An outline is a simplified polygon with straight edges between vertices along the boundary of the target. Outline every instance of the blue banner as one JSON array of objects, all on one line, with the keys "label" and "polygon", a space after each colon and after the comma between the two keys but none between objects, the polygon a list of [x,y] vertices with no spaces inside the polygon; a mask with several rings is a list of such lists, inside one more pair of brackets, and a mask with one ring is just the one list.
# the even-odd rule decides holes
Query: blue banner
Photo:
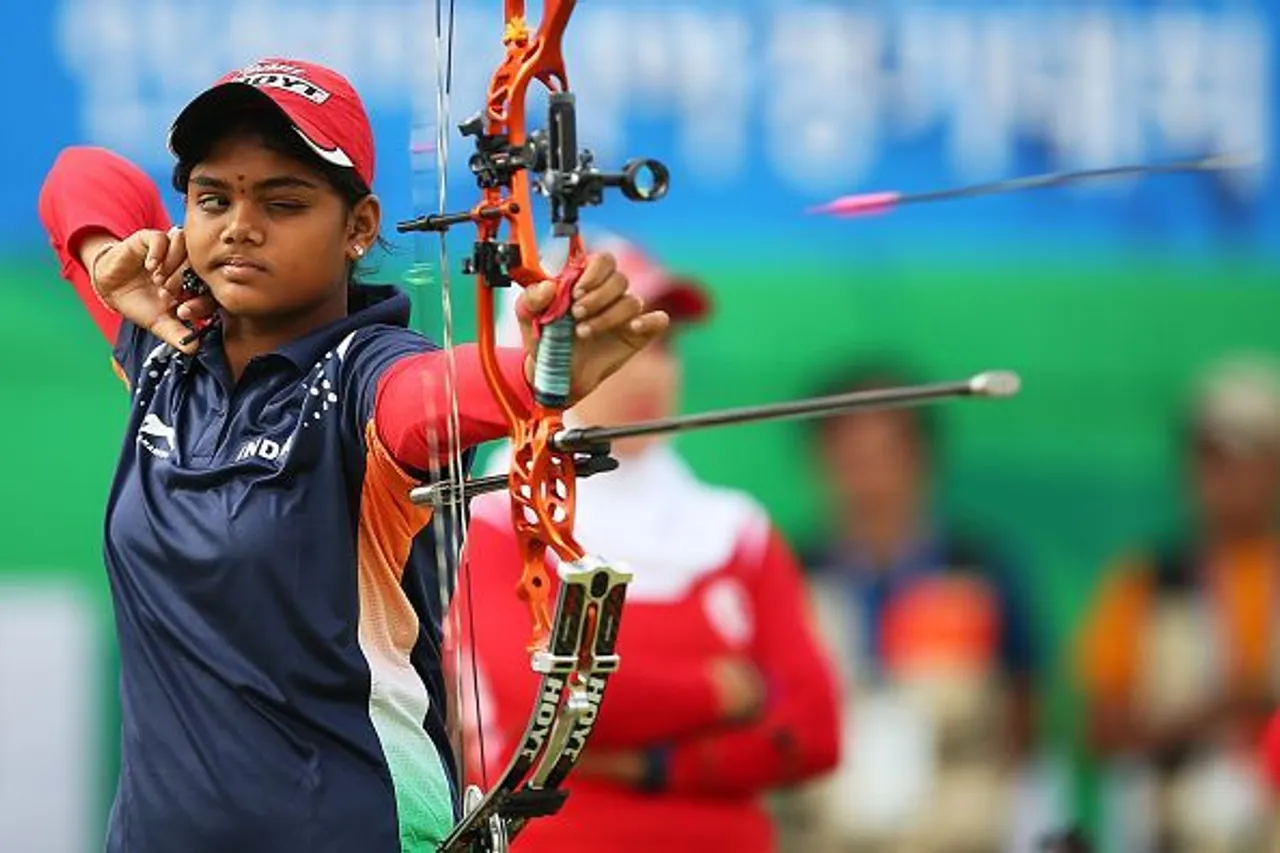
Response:
[{"label": "blue banner", "polygon": [[[657,208],[612,203],[590,217],[693,251],[774,253],[848,244],[851,252],[907,252],[926,239],[932,247],[995,253],[996,245],[1272,251],[1280,228],[1276,151],[1278,11],[1268,0],[1213,3],[1108,2],[781,2],[777,0],[594,0],[579,4],[566,37],[567,66],[579,100],[580,138],[609,167],[635,155],[660,158],[673,173],[672,192]],[[409,144],[414,122],[436,114],[436,37],[434,0],[61,0],[6,9],[8,79],[11,83],[10,128],[2,141],[11,186],[0,198],[0,250],[30,249],[43,239],[34,213],[38,183],[61,147],[79,142],[106,146],[132,158],[167,186],[166,130],[183,104],[222,73],[263,55],[296,55],[332,64],[351,77],[373,114],[379,159],[376,188],[392,221],[413,213]],[[934,207],[859,225],[805,215],[808,205],[852,191],[933,188],[1030,172],[1165,160],[1218,151],[1252,152],[1258,165],[1229,173],[1171,176]],[[501,4],[492,0],[459,2],[452,52],[451,122],[455,124],[482,106],[486,82],[501,53]],[[467,148],[455,132],[450,153],[450,194],[465,207],[475,195],[465,170]]]}]

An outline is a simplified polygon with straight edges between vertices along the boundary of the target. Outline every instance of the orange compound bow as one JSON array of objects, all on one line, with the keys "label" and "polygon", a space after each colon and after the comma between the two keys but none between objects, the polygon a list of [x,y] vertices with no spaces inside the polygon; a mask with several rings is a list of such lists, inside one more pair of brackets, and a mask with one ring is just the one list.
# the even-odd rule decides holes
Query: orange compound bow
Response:
[{"label": "orange compound bow", "polygon": [[[524,0],[505,0],[504,58],[491,79],[485,111],[460,125],[462,134],[475,140],[469,164],[483,197],[467,212],[429,214],[398,225],[399,232],[444,231],[456,225],[474,224],[479,233],[462,270],[477,279],[478,342],[485,377],[510,426],[512,461],[506,483],[523,566],[517,592],[531,612],[533,669],[541,674],[534,708],[517,751],[491,791],[468,790],[465,816],[441,847],[442,851],[503,850],[528,818],[555,813],[567,795],[558,788],[577,762],[593,728],[608,677],[618,666],[615,648],[629,574],[587,554],[574,537],[575,485],[578,474],[611,467],[607,454],[560,450],[553,440],[564,430],[563,413],[569,402],[575,325],[569,313],[572,289],[587,263],[578,225],[580,208],[601,203],[606,189],[617,188],[634,201],[655,201],[667,193],[667,168],[653,160],[631,161],[617,174],[596,170],[591,152],[578,149],[574,97],[569,91],[560,42],[576,0],[546,0],[536,32],[526,22]],[[534,322],[537,338],[531,410],[499,371],[495,337],[495,289],[515,285],[527,287],[550,279],[556,281],[556,299]],[[568,259],[554,280],[539,265],[532,199],[534,190],[548,199],[554,235],[568,239]],[[550,92],[547,129],[530,132],[526,125],[526,99],[535,80]],[[548,549],[558,558],[558,594],[552,610],[546,560]]]}]

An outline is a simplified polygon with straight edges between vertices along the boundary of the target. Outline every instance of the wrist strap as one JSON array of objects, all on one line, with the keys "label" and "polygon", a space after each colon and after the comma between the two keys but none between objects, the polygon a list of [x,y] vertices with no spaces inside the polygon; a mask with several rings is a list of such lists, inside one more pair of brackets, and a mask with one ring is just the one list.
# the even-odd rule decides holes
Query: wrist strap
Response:
[{"label": "wrist strap", "polygon": [[639,789],[647,793],[659,793],[665,790],[668,782],[670,758],[670,749],[665,747],[648,748],[644,753],[644,773],[639,783]]}]

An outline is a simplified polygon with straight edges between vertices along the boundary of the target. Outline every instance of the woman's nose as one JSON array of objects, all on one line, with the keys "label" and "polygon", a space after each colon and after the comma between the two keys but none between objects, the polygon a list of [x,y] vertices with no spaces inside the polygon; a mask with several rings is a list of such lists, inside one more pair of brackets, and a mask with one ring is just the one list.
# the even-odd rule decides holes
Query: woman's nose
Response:
[{"label": "woman's nose", "polygon": [[224,243],[232,244],[243,243],[259,244],[262,242],[263,230],[253,204],[243,201],[239,201],[232,204],[222,237]]}]

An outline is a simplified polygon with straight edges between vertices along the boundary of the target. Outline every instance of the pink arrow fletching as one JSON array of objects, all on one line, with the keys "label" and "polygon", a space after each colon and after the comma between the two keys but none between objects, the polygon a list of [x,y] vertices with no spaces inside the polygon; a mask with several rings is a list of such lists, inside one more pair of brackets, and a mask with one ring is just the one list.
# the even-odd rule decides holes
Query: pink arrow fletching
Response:
[{"label": "pink arrow fletching", "polygon": [[875,192],[841,197],[822,205],[810,208],[809,213],[846,217],[874,215],[886,212],[894,207],[902,196],[900,192]]}]

